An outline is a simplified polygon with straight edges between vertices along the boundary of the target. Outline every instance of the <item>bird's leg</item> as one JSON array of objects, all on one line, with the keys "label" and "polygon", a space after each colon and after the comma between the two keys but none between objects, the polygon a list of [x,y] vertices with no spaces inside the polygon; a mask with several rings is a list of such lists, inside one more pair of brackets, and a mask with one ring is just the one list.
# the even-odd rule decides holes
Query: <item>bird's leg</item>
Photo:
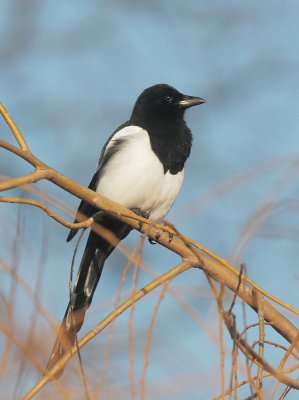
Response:
[{"label": "bird's leg", "polygon": [[[130,210],[132,211],[137,215],[147,219],[149,218],[149,212],[147,212],[141,209],[137,208],[134,208]],[[150,238],[148,239],[149,243],[153,245],[157,243],[159,240],[161,236],[161,233],[158,232],[155,236],[155,239]],[[173,239],[173,234],[169,234],[169,244]],[[143,225],[143,221],[139,221],[139,228],[142,229]]]},{"label": "bird's leg", "polygon": [[[144,218],[148,219],[149,215],[149,212],[147,212],[141,209],[137,208],[134,208],[130,210],[133,211],[136,215],[141,216]],[[153,245],[156,244],[160,236],[160,234],[157,234],[156,236],[156,240],[150,238],[148,239],[149,243]],[[143,222],[141,221],[139,221],[139,227],[141,230],[143,226]]]},{"label": "bird's leg", "polygon": [[[139,208],[134,208],[130,210],[135,213],[138,216],[140,216],[146,219],[148,219],[149,215],[149,212],[147,212]],[[141,230],[143,226],[143,222],[141,221],[139,221],[139,227]]]}]

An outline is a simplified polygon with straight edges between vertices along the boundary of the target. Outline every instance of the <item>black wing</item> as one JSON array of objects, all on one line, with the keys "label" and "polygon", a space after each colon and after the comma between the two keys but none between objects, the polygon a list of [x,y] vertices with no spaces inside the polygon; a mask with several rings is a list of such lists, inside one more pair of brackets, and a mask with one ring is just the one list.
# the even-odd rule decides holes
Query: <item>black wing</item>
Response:
[{"label": "black wing", "polygon": [[[112,139],[115,134],[125,127],[131,125],[130,121],[127,121],[116,129],[108,139],[105,144],[101,152],[99,160],[97,169],[88,187],[90,190],[96,191],[100,178],[103,168],[106,164],[110,157],[114,154],[116,149],[110,148],[112,149],[106,152],[107,147],[109,143]],[[74,222],[77,223],[79,220],[79,214],[83,214],[87,219],[93,216],[98,210],[96,207],[94,207],[82,200],[79,205]],[[67,238],[67,242],[73,239],[73,237],[77,234],[78,230],[76,229],[71,229],[69,233]]]},{"label": "black wing", "polygon": [[[97,208],[94,207],[82,200],[79,205],[74,222],[75,223],[77,223],[79,219],[79,214],[83,214],[86,218],[87,219],[91,217],[93,215],[98,211]],[[101,170],[97,169],[88,187],[90,189],[94,191],[96,190],[99,180],[100,175],[100,171]],[[79,229],[71,229],[69,233],[67,238],[67,242],[68,242],[77,234],[78,230]]]}]

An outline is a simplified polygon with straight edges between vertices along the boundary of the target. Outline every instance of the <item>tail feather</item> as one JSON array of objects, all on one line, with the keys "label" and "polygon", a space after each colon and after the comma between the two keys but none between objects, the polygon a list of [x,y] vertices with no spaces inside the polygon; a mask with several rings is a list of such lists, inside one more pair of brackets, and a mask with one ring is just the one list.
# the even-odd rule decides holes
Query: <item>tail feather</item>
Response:
[{"label": "tail feather", "polygon": [[[61,325],[46,368],[46,372],[50,370],[64,355],[75,343],[77,334],[81,328],[84,321],[86,311],[91,303],[93,296],[102,272],[105,261],[115,247],[91,231],[88,238],[77,276],[68,306]],[[131,229],[118,221],[111,219],[102,224],[107,228],[111,230],[120,240],[127,236]],[[63,374],[63,368],[53,377],[57,379]]]},{"label": "tail feather", "polygon": [[[67,308],[66,312],[61,325],[47,365],[46,367],[46,371],[51,370],[62,357],[72,348],[75,343],[77,334],[82,326],[87,308],[84,307],[75,311],[71,310],[70,303]],[[61,369],[60,371],[56,373],[53,377],[55,379],[59,379],[65,369]]]}]

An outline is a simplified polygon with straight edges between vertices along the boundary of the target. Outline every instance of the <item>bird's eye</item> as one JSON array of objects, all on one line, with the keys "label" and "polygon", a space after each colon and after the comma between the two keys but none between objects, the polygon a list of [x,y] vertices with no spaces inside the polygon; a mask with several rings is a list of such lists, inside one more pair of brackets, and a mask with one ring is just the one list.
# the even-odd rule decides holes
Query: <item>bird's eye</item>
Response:
[{"label": "bird's eye", "polygon": [[169,103],[170,103],[174,100],[173,99],[170,95],[166,95],[164,98],[165,101]]}]

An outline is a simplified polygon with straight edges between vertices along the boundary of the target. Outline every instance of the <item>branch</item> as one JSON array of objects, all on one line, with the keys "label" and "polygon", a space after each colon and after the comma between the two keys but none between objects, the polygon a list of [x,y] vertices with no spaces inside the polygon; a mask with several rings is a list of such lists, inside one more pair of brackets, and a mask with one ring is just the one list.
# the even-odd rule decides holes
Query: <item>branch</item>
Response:
[{"label": "branch", "polygon": [[0,102],[0,112],[11,130],[17,141],[22,151],[30,152],[29,148],[24,138],[6,109],[5,109],[4,105]]},{"label": "branch", "polygon": [[61,217],[41,202],[36,201],[31,199],[27,199],[10,197],[4,197],[0,196],[0,202],[14,203],[18,203],[30,205],[37,207],[43,210],[48,216],[52,218],[58,222],[62,225],[70,229],[74,229],[89,228],[95,220],[91,217],[81,222],[75,223],[68,222],[68,221]]},{"label": "branch", "polygon": [[32,173],[14,178],[7,179],[4,181],[0,183],[0,192],[30,184],[35,183],[43,179],[47,179],[49,175],[48,171],[46,170],[41,170],[39,169]]},{"label": "branch", "polygon": [[[255,311],[259,309],[254,289],[263,295],[278,303],[299,316],[299,311],[268,293],[246,277],[239,278],[239,272],[225,260],[186,236],[182,235],[172,226],[164,226],[138,216],[131,211],[66,177],[41,161],[31,153],[23,137],[2,105],[0,111],[8,124],[20,147],[14,146],[6,141],[0,140],[0,146],[25,160],[35,168],[35,172],[27,175],[6,180],[0,184],[0,190],[5,190],[23,186],[43,179],[47,180],[98,209],[115,216],[119,220],[131,227],[143,233],[163,246],[181,257],[184,261],[179,266],[153,281],[117,308],[92,331],[79,342],[80,348],[90,340],[114,319],[125,310],[151,290],[175,276],[194,266],[199,266],[208,276],[235,293]],[[276,331],[292,344],[290,352],[294,347],[299,351],[299,345],[297,340],[298,330],[293,324],[268,302],[263,300],[263,316],[265,321],[271,324]],[[66,364],[68,360],[76,351],[78,347],[73,347],[37,385],[29,393],[25,398],[30,398]],[[67,221],[55,214],[44,204],[33,200],[10,198],[15,202],[25,202],[42,209],[58,221],[66,226]],[[94,222],[90,227],[113,243],[117,243],[113,234]],[[246,344],[242,338],[237,342],[242,344],[242,348],[256,360],[257,359],[252,349],[247,351]],[[276,376],[285,383],[297,388],[292,382],[276,371]],[[263,367],[266,371],[268,367],[263,363]]]},{"label": "branch", "polygon": [[278,380],[282,383],[292,387],[298,390],[299,388],[299,382],[289,377],[277,370],[255,352],[248,344],[240,335],[237,331],[235,325],[234,321],[231,314],[225,312],[224,316],[224,320],[227,328],[232,338],[238,347],[243,353],[246,357],[252,361],[260,367],[261,367],[268,372]]},{"label": "branch", "polygon": [[90,331],[78,342],[78,346],[74,345],[71,350],[66,353],[47,374],[43,376],[41,380],[24,396],[23,400],[30,400],[62,369],[63,369],[69,360],[74,354],[91,340],[99,333],[116,319],[120,315],[126,310],[150,292],[161,285],[186,271],[195,265],[190,262],[184,262],[152,281],[134,294],[119,306]]},{"label": "branch", "polygon": [[[196,243],[196,248],[194,241],[183,235],[175,236],[170,239],[167,227],[162,226],[151,221],[138,216],[131,211],[120,205],[100,195],[70,179],[43,163],[30,153],[25,152],[10,144],[4,141],[0,140],[0,145],[10,151],[20,156],[38,169],[47,170],[47,179],[68,192],[94,206],[99,209],[111,214],[134,229],[138,230],[180,256],[185,260],[195,261],[201,268],[214,279],[234,292],[235,292],[238,286],[238,271],[225,260],[211,252],[211,251]],[[298,330],[293,324],[265,300],[264,305],[265,320],[269,322],[273,322],[274,329],[291,343],[296,336]],[[238,293],[241,298],[252,308],[257,311],[256,301],[252,297],[252,289],[243,277]],[[265,295],[265,291],[261,290],[255,283],[254,287],[263,294]],[[292,311],[299,313],[299,311],[291,307]],[[291,309],[287,305],[283,304],[286,308]],[[299,343],[295,346],[299,349]]]}]

